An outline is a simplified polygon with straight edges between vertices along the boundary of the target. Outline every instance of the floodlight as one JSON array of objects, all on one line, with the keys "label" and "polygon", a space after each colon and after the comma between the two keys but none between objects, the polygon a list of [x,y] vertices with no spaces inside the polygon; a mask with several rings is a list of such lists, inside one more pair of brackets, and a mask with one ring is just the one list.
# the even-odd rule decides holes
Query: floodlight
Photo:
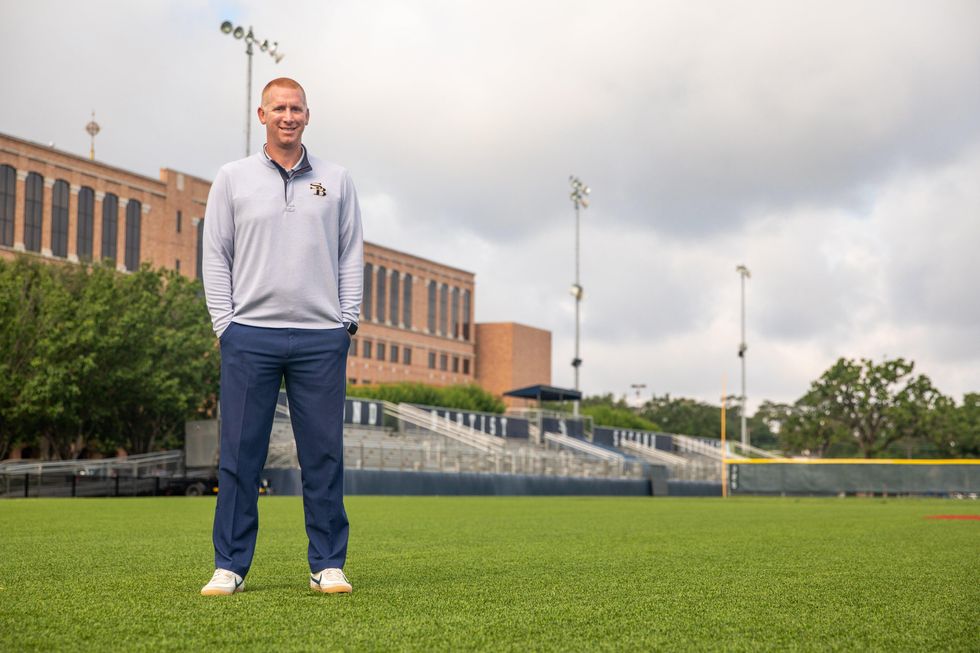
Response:
[{"label": "floodlight", "polygon": [[283,58],[285,54],[277,52],[278,42],[272,42],[270,52],[270,41],[266,39],[261,39],[254,34],[253,29],[250,25],[247,31],[241,26],[235,26],[232,21],[226,20],[221,23],[220,28],[223,33],[228,34],[239,40],[244,39],[246,45],[245,52],[247,59],[246,117],[245,132],[245,152],[248,157],[251,153],[250,142],[251,122],[253,109],[251,105],[252,89],[252,58],[254,51],[253,45],[257,43],[260,50],[268,53],[278,64]]}]

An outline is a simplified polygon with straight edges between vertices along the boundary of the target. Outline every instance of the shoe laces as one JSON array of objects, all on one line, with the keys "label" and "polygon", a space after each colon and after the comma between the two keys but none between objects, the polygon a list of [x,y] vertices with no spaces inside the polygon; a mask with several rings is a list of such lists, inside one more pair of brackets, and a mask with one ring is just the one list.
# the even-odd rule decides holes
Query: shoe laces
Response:
[{"label": "shoe laces", "polygon": [[338,568],[329,568],[322,571],[321,583],[322,580],[337,581],[346,583],[350,583],[342,570]]},{"label": "shoe laces", "polygon": [[212,583],[221,582],[226,582],[237,583],[239,577],[235,573],[229,570],[221,569],[216,569],[210,582]]}]

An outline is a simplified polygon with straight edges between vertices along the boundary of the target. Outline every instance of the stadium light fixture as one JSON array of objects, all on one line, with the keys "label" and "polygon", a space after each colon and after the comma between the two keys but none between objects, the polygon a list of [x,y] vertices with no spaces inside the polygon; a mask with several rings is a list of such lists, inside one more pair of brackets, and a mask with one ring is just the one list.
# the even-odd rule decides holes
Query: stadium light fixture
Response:
[{"label": "stadium light fixture", "polygon": [[[575,352],[572,364],[574,371],[574,389],[579,391],[580,383],[580,369],[582,362],[580,355],[580,307],[584,294],[580,281],[580,208],[589,208],[588,194],[592,190],[574,175],[570,175],[569,180],[572,190],[570,196],[575,208],[575,282],[570,291],[575,298]],[[577,399],[574,404],[574,414],[578,416],[580,403]]]},{"label": "stadium light fixture", "polygon": [[[244,39],[246,45],[247,65],[246,117],[245,126],[245,156],[250,156],[250,137],[252,114],[251,98],[252,94],[252,66],[253,44],[260,41],[254,34],[253,29],[250,25],[247,32],[242,26],[234,26],[231,21],[225,20],[220,26],[220,31],[225,34],[229,34],[237,40]],[[268,54],[274,59],[275,63],[279,63],[285,55],[278,51],[278,41],[273,41],[270,49],[270,43],[267,38],[259,44],[259,49]]]},{"label": "stadium light fixture", "polygon": [[741,360],[741,405],[740,410],[741,416],[740,425],[741,429],[740,436],[742,445],[747,448],[749,445],[749,434],[747,429],[746,406],[746,357],[747,347],[745,335],[745,283],[746,279],[752,277],[749,269],[744,265],[737,265],[736,272],[740,275],[741,287],[741,340],[738,351],[738,355]]}]

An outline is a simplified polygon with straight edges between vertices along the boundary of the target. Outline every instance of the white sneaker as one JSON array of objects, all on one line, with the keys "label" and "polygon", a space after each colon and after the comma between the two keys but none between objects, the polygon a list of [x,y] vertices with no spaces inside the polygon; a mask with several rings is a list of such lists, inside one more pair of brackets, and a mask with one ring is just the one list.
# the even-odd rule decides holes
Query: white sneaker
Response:
[{"label": "white sneaker", "polygon": [[205,596],[230,595],[244,590],[244,578],[231,571],[223,569],[216,569],[210,581],[202,588],[200,593]]},{"label": "white sneaker", "polygon": [[340,568],[327,568],[316,574],[311,574],[310,579],[310,589],[324,593],[352,593],[352,586]]}]

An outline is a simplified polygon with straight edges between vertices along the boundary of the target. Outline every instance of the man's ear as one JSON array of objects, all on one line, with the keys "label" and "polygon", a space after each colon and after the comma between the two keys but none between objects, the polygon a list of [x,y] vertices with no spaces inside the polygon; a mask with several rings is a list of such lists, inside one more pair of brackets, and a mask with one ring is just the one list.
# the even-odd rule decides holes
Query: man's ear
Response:
[{"label": "man's ear", "polygon": [[266,119],[264,110],[262,106],[258,106],[257,113],[260,123],[264,125],[266,124]]}]

